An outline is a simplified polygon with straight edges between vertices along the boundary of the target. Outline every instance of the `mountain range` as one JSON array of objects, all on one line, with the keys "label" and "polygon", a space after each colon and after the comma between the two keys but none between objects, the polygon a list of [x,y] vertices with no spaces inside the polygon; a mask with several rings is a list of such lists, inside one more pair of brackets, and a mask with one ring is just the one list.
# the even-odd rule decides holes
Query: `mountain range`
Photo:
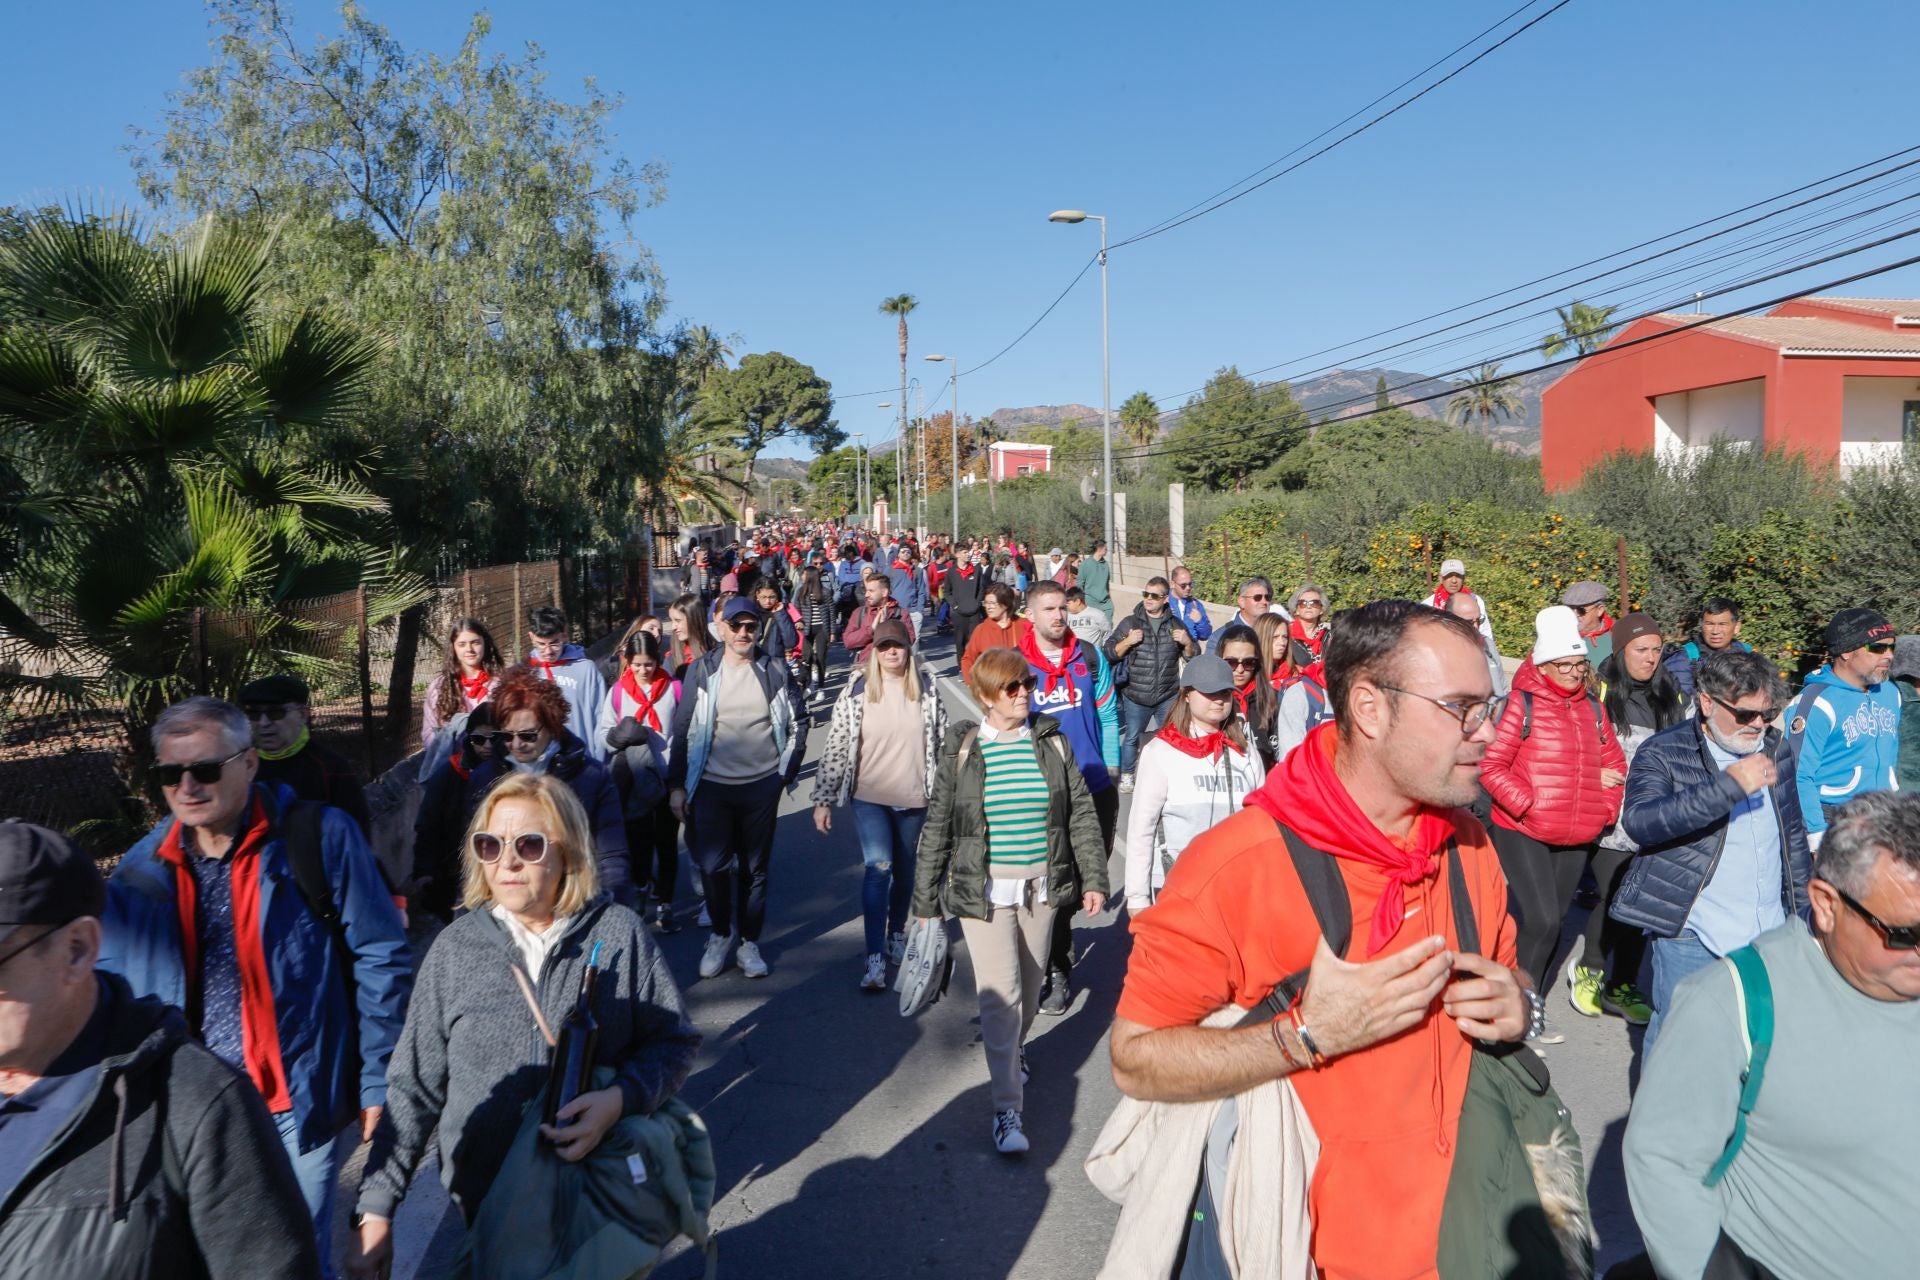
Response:
[{"label": "mountain range", "polygon": [[[1469,383],[1467,379],[1442,379],[1402,370],[1376,368],[1359,370],[1337,369],[1289,384],[1294,397],[1313,417],[1342,418],[1373,409],[1378,379],[1385,376],[1390,400],[1417,416],[1443,420],[1448,399]],[[1519,417],[1486,426],[1470,422],[1466,428],[1518,453],[1537,453],[1539,447],[1540,395],[1561,371],[1553,370],[1514,375],[1514,391],[1522,406]],[[1022,429],[1056,428],[1069,419],[1077,419],[1082,425],[1097,426],[1101,418],[1099,407],[1073,403],[996,409],[991,416],[997,437],[1015,440]],[[1179,405],[1164,405],[1159,427],[1163,435],[1177,428],[1181,417]]]}]

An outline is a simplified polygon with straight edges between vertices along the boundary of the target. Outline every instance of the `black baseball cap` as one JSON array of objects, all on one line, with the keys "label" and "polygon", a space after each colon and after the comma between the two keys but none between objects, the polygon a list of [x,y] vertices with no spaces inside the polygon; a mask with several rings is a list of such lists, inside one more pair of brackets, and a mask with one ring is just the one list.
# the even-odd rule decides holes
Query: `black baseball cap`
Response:
[{"label": "black baseball cap", "polygon": [[34,925],[63,926],[83,916],[103,916],[106,899],[105,882],[92,859],[58,831],[11,819],[0,821],[0,945],[4,943],[23,927]]},{"label": "black baseball cap", "polygon": [[279,673],[257,679],[241,687],[238,693],[238,701],[243,705],[308,704],[311,698],[308,684],[297,675]]}]

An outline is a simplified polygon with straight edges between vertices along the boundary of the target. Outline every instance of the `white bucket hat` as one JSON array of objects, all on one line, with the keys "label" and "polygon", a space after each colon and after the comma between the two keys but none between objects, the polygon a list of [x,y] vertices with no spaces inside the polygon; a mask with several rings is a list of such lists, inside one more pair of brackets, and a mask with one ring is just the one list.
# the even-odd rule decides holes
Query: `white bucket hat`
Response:
[{"label": "white bucket hat", "polygon": [[1588,645],[1579,632],[1577,616],[1571,608],[1562,604],[1540,609],[1535,616],[1535,638],[1530,657],[1536,666],[1546,662],[1589,655]]}]

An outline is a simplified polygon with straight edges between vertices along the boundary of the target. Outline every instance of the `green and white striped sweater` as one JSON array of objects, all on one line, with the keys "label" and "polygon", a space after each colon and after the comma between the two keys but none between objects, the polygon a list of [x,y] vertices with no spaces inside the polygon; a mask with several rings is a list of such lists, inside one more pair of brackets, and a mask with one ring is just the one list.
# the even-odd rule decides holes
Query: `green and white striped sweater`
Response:
[{"label": "green and white striped sweater", "polygon": [[1047,856],[1047,822],[1050,806],[1049,792],[1035,755],[1035,743],[1030,734],[993,741],[982,738],[977,742],[985,772],[984,805],[988,829],[989,877],[1004,879],[1030,879],[1044,874]]}]

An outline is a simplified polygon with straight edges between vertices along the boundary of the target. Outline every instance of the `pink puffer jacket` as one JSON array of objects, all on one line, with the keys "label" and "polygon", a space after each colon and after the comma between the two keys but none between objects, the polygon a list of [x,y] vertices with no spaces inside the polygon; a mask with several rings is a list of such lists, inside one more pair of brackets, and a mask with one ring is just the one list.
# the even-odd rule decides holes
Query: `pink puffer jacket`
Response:
[{"label": "pink puffer jacket", "polygon": [[[1626,774],[1625,754],[1599,703],[1580,688],[1569,693],[1548,681],[1529,659],[1515,673],[1510,697],[1482,767],[1482,783],[1494,801],[1493,822],[1551,845],[1590,844],[1619,817],[1625,787],[1604,787],[1600,778],[1603,768]],[[1526,705],[1522,693],[1532,693],[1531,729],[1523,741],[1522,728]]]}]

